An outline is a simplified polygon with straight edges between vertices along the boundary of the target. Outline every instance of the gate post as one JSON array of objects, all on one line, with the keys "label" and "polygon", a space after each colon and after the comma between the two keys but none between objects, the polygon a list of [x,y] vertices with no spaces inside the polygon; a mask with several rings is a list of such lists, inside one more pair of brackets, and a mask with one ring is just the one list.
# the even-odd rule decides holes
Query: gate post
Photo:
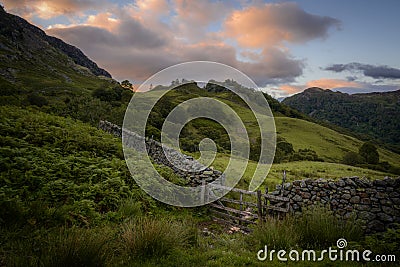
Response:
[{"label": "gate post", "polygon": [[263,224],[263,218],[262,205],[261,194],[261,190],[257,190],[257,205],[258,211],[259,223],[262,224]]}]

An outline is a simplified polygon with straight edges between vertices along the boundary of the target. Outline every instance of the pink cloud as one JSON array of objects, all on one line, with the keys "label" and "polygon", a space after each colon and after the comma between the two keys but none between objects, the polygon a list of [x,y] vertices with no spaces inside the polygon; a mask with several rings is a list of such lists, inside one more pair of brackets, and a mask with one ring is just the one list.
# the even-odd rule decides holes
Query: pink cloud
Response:
[{"label": "pink cloud", "polygon": [[98,9],[107,5],[106,0],[59,0],[55,1],[51,0],[2,0],[8,11],[19,14],[28,18],[35,16],[37,16],[44,19],[48,19],[62,15],[76,15],[78,14],[83,15],[84,11],[92,8],[94,9]]},{"label": "pink cloud", "polygon": [[282,46],[284,42],[297,43],[305,42],[313,39],[326,37],[329,29],[333,26],[339,27],[339,21],[330,17],[324,17],[310,14],[301,9],[296,3],[278,3],[276,4],[266,4],[262,6],[252,6],[248,7],[243,10],[236,10],[227,18],[224,24],[224,35],[229,38],[234,38],[240,46],[245,47],[256,48],[270,46]]},{"label": "pink cloud", "polygon": [[339,79],[333,79],[323,78],[317,80],[309,81],[306,86],[307,87],[318,87],[324,89],[331,89],[347,87],[352,87],[359,88],[363,87],[362,84],[358,83],[359,82],[350,81]]},{"label": "pink cloud", "polygon": [[186,42],[197,42],[215,38],[218,32],[211,32],[207,30],[209,26],[214,23],[221,23],[225,18],[233,9],[233,8],[229,1],[209,1],[211,0],[201,1],[173,0],[171,6],[174,10],[174,14],[171,18],[171,27],[177,37],[182,39]]},{"label": "pink cloud", "polygon": [[304,85],[296,85],[284,84],[279,87],[279,91],[280,89],[282,91],[284,95],[289,95],[297,93],[311,87],[317,87],[322,89],[326,89],[349,88],[361,88],[365,87],[365,84],[360,83],[352,81],[350,81],[339,79],[335,79],[321,78],[321,79],[309,81]]},{"label": "pink cloud", "polygon": [[117,30],[115,29],[120,26],[120,20],[113,17],[113,14],[109,12],[104,12],[106,13],[101,13],[94,15],[90,15],[86,21],[86,25],[102,28],[106,29],[109,31]]}]

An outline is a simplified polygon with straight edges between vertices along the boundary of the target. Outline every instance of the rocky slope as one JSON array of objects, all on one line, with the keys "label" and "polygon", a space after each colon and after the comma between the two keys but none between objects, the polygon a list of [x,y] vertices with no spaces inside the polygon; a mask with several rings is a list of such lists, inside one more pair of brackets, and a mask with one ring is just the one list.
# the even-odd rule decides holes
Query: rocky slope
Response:
[{"label": "rocky slope", "polygon": [[37,80],[43,87],[45,79],[61,81],[68,84],[76,82],[78,83],[82,76],[103,76],[111,79],[111,75],[106,71],[100,68],[81,51],[77,48],[62,41],[62,40],[49,36],[42,30],[19,17],[8,13],[0,6],[0,80],[4,80],[0,84],[9,83],[27,87],[35,83],[35,77],[39,71],[41,77]]}]

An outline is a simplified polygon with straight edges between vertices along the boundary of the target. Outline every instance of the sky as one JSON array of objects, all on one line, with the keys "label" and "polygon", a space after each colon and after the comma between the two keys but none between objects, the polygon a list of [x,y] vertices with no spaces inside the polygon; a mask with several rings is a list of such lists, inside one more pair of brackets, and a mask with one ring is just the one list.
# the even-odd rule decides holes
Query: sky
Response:
[{"label": "sky", "polygon": [[314,86],[351,93],[400,90],[400,20],[398,16],[400,1],[396,0],[350,0],[326,0],[276,1],[246,0],[224,1],[210,0],[198,1],[176,0],[139,0],[135,1],[117,0],[0,0],[8,12],[21,16],[52,35],[78,47],[101,67],[110,72],[114,78],[120,81],[127,79],[134,84],[139,84],[164,68],[180,63],[198,60],[216,61],[236,68],[250,77],[261,89],[278,98],[294,94]]}]

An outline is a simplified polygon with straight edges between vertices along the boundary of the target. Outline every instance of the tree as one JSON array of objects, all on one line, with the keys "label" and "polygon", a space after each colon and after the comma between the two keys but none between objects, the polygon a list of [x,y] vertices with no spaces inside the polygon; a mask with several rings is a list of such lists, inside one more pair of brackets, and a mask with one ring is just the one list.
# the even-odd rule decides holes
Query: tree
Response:
[{"label": "tree", "polygon": [[369,164],[378,164],[379,162],[379,154],[375,145],[369,142],[365,142],[360,148],[359,151],[359,155]]},{"label": "tree", "polygon": [[351,152],[346,153],[343,158],[342,162],[347,165],[351,165],[354,166],[356,165],[365,163],[365,159],[359,154],[355,152],[351,151]]},{"label": "tree", "polygon": [[125,80],[121,82],[121,86],[127,89],[132,89],[132,84],[127,80]]},{"label": "tree", "polygon": [[277,143],[277,149],[278,149],[284,152],[286,155],[294,153],[293,145],[290,143],[286,141],[281,141]]}]

